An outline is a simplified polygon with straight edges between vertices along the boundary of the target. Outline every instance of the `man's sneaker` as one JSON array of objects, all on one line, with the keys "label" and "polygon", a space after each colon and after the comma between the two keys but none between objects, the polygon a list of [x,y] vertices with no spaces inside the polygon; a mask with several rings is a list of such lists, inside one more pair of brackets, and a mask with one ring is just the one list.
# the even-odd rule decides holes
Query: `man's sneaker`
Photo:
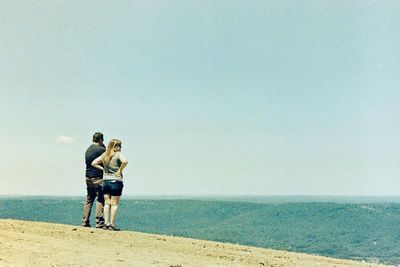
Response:
[{"label": "man's sneaker", "polygon": [[110,225],[109,228],[109,230],[116,231],[121,231],[121,229],[115,225]]},{"label": "man's sneaker", "polygon": [[104,228],[105,224],[103,222],[102,224],[98,224],[97,223],[96,228],[100,229],[101,227],[101,229]]},{"label": "man's sneaker", "polygon": [[105,223],[102,229],[105,230],[109,230],[110,226],[111,225],[107,225]]},{"label": "man's sneaker", "polygon": [[82,223],[81,226],[84,227],[91,227],[89,223]]}]

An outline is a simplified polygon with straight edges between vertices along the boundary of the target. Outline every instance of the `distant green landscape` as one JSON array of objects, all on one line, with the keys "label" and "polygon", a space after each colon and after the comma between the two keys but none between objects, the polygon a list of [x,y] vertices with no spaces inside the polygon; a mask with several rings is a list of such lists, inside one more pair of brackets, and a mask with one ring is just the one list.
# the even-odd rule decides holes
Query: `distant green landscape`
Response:
[{"label": "distant green landscape", "polygon": [[[400,264],[400,203],[377,203],[302,202],[276,203],[249,201],[227,201],[211,199],[201,200],[195,199],[122,199],[118,221],[118,225],[125,230],[129,230],[235,243],[246,245],[315,254],[339,258],[360,260],[390,264]],[[2,197],[0,201],[0,218],[10,218],[34,221],[40,221],[80,225],[83,199],[74,197]]]}]

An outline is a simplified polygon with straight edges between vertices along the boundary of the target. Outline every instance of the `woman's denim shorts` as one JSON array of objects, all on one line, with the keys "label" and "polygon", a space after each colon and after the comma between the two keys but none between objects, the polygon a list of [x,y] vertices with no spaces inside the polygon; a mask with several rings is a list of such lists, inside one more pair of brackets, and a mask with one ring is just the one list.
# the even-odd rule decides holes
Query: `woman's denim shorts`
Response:
[{"label": "woman's denim shorts", "polygon": [[110,180],[103,180],[103,194],[109,194],[112,196],[120,196],[122,195],[122,191],[124,186],[122,181]]}]

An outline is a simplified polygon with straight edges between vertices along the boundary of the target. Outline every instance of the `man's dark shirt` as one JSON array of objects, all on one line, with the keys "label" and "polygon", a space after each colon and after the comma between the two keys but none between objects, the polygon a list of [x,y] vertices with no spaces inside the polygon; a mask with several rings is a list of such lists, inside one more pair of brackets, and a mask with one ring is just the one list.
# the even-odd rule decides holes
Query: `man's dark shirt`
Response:
[{"label": "man's dark shirt", "polygon": [[103,176],[103,171],[97,169],[92,166],[91,164],[94,160],[105,152],[105,147],[103,146],[92,144],[86,151],[85,155],[86,167],[86,177],[91,178],[99,177],[102,178]]}]

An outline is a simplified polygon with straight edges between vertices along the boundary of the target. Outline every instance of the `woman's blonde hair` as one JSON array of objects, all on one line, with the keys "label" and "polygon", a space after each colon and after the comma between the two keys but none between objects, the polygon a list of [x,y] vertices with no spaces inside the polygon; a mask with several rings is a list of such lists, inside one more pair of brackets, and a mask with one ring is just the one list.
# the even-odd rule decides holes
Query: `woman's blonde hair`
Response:
[{"label": "woman's blonde hair", "polygon": [[113,139],[111,140],[110,140],[107,146],[105,153],[103,154],[102,161],[104,165],[107,165],[110,161],[112,157],[115,153],[114,148],[118,146],[122,147],[121,146],[121,141],[117,139]]}]

